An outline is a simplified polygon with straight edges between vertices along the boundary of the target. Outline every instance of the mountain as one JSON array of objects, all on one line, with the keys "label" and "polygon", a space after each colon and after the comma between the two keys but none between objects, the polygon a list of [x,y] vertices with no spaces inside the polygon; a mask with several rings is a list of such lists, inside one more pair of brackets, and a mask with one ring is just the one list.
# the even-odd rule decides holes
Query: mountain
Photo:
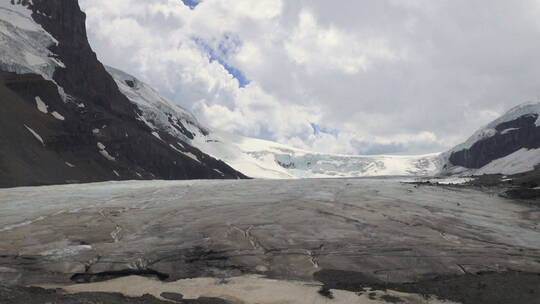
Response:
[{"label": "mountain", "polygon": [[162,97],[148,85],[134,77],[111,67],[107,67],[107,71],[112,75],[121,91],[126,96],[142,111],[141,119],[152,129],[161,134],[166,133],[182,141],[187,142],[209,155],[222,160],[237,170],[253,178],[300,178],[323,177],[350,177],[392,175],[433,175],[436,171],[437,154],[414,156],[387,156],[383,155],[369,156],[356,156],[319,153],[307,151],[269,141],[239,136],[211,129],[200,124],[192,114]]},{"label": "mountain", "polygon": [[[204,153],[182,139],[191,137],[189,131],[178,124],[175,136],[151,126],[142,114],[141,108],[122,93],[113,79],[97,59],[87,40],[85,25],[85,17],[76,0],[2,0],[0,7],[0,107],[0,187],[132,179],[197,179],[246,178],[223,162]],[[179,114],[181,110],[175,109],[175,114]],[[184,113],[189,121],[189,114]]]},{"label": "mountain", "polygon": [[500,117],[474,133],[467,141],[455,147],[441,155],[442,169],[442,174],[479,175],[488,174],[499,174],[510,175],[538,170],[540,166],[540,102],[528,102],[515,107]]}]

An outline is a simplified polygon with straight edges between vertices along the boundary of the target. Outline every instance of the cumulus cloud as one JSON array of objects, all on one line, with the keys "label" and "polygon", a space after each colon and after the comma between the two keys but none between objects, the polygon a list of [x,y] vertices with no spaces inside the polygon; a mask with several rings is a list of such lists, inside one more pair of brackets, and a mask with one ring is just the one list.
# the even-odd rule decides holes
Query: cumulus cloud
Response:
[{"label": "cumulus cloud", "polygon": [[317,73],[324,69],[334,69],[349,74],[355,74],[361,71],[367,71],[372,61],[379,60],[396,60],[399,56],[397,52],[387,47],[384,38],[370,37],[363,39],[354,36],[332,26],[325,28],[321,28],[313,14],[307,11],[301,11],[299,15],[299,19],[297,27],[293,30],[292,34],[285,42],[284,46],[287,54],[292,61],[307,68],[312,73]]},{"label": "cumulus cloud", "polygon": [[540,92],[540,63],[535,58],[540,48],[540,4],[534,0],[514,1],[498,0],[472,1],[464,0],[440,1],[418,0],[345,1],[259,0],[153,0],[79,0],[86,13],[90,42],[103,62],[127,71],[156,87],[161,93],[193,112],[206,124],[214,128],[244,135],[264,138],[316,151],[353,154],[406,153],[425,153],[443,150],[463,140],[476,129],[514,105],[536,97]]}]

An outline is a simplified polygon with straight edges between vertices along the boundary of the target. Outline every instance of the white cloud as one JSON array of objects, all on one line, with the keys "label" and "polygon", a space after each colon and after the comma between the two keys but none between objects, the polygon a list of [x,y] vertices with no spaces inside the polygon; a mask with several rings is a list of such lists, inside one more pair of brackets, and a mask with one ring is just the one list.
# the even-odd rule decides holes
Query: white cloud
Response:
[{"label": "white cloud", "polygon": [[233,1],[219,0],[219,3],[207,1],[204,5],[213,5],[218,6],[225,9],[228,13],[232,15],[236,18],[241,17],[246,17],[251,18],[256,20],[265,19],[270,19],[278,17],[280,15],[282,8],[282,0],[260,0],[256,1],[248,0],[239,0]]},{"label": "white cloud", "polygon": [[[342,153],[409,153],[441,151],[462,140],[498,114],[520,102],[537,96],[539,91],[540,64],[536,59],[540,47],[539,6],[536,0],[513,2],[502,0],[472,2],[464,0],[444,1],[414,0],[349,1],[335,2],[320,0],[307,1],[295,0],[204,0],[193,10],[182,4],[180,0],[79,0],[88,17],[87,22],[90,41],[102,61],[133,74],[157,88],[161,93],[194,112],[204,122],[213,127],[241,134],[275,140],[308,149]],[[242,88],[231,73],[240,73],[251,82]],[[312,123],[335,132],[313,132]]]},{"label": "white cloud", "polygon": [[285,143],[308,150],[316,150],[320,152],[340,154],[403,154],[404,151],[417,154],[425,153],[424,149],[435,146],[440,148],[444,147],[444,142],[438,138],[433,132],[424,131],[416,134],[404,133],[386,137],[381,137],[345,132],[341,132],[337,134],[321,133],[315,134],[313,133],[306,138],[296,137],[282,139]]},{"label": "white cloud", "polygon": [[344,32],[334,27],[322,28],[318,25],[314,15],[307,11],[302,11],[299,16],[299,24],[285,43],[285,50],[294,62],[307,68],[313,73],[317,72],[321,69],[336,69],[346,73],[353,74],[363,71],[367,71],[372,62],[378,60],[395,60],[399,57],[398,53],[388,47],[384,39],[378,38],[369,38],[364,39]]}]

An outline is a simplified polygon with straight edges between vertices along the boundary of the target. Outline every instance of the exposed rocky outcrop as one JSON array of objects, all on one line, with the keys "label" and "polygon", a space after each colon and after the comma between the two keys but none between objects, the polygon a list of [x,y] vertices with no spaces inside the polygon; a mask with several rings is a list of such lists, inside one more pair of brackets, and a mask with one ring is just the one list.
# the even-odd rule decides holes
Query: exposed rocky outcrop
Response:
[{"label": "exposed rocky outcrop", "polygon": [[[166,133],[153,130],[141,118],[140,109],[121,93],[116,83],[96,57],[87,40],[85,25],[85,17],[76,0],[36,0],[32,2],[16,0],[10,2],[13,7],[30,9],[32,21],[39,25],[56,41],[48,46],[50,54],[58,64],[54,69],[49,80],[46,74],[20,73],[21,68],[11,63],[0,66],[7,67],[0,73],[0,187],[132,179],[198,179],[245,178],[242,174],[236,171],[223,162],[215,159],[186,143],[179,144],[179,139]],[[25,45],[32,45],[44,39],[39,37]],[[30,32],[29,38],[38,37]],[[27,50],[13,50],[23,52]]]},{"label": "exposed rocky outcrop", "polygon": [[516,119],[499,124],[495,126],[496,134],[481,140],[473,144],[470,148],[457,151],[451,154],[449,160],[454,165],[470,168],[478,169],[488,164],[494,160],[504,157],[524,148],[529,149],[535,149],[540,148],[540,126],[536,126],[535,122],[539,119],[537,114],[526,114]]},{"label": "exposed rocky outcrop", "polygon": [[454,174],[477,175],[491,174],[512,175],[537,170],[540,163],[540,102],[529,102],[516,106],[473,134],[468,140],[441,155],[441,174]]},{"label": "exposed rocky outcrop", "polygon": [[[513,272],[490,272],[468,273],[457,276],[438,276],[414,282],[395,284],[381,281],[377,282],[360,273],[346,271],[322,270],[314,274],[316,278],[325,284],[320,293],[331,292],[330,289],[342,289],[364,293],[370,293],[374,289],[386,290],[388,289],[425,295],[434,294],[439,298],[462,304],[496,303],[507,304],[535,303],[539,299],[537,294],[540,290],[540,275],[535,273]],[[410,303],[398,297],[384,298],[386,303]]]}]

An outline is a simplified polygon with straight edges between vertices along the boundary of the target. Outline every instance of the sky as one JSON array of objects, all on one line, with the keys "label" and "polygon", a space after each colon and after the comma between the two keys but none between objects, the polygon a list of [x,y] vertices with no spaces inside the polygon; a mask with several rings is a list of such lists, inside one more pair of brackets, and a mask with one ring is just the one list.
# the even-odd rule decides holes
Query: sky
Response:
[{"label": "sky", "polygon": [[194,113],[202,123],[215,129],[242,135],[266,139],[318,152],[349,154],[419,154],[443,151],[467,139],[474,131],[520,103],[539,99],[540,92],[540,0],[344,0],[340,1],[308,0],[79,0],[87,16],[87,26],[90,43],[102,62],[130,73],[157,89],[161,94]]}]

